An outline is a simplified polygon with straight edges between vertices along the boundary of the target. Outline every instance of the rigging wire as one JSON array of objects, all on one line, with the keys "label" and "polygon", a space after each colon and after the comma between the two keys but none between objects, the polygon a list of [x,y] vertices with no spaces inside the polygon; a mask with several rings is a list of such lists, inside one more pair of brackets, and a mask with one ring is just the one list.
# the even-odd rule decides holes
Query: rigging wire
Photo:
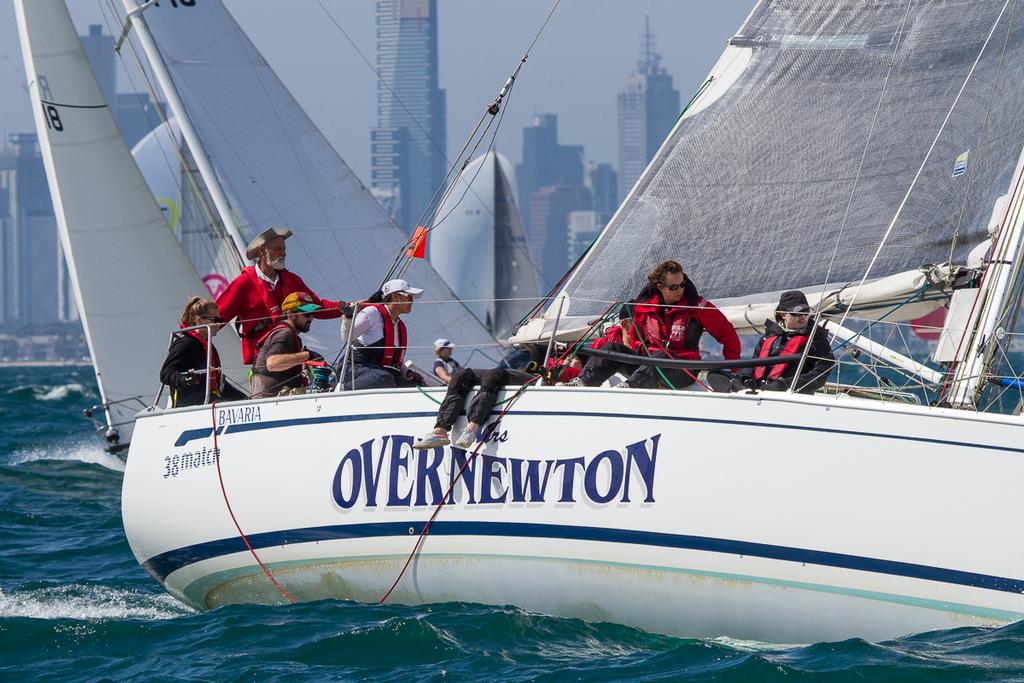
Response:
[{"label": "rigging wire", "polygon": [[[821,304],[824,300],[830,283],[831,274],[836,260],[848,217],[853,203],[882,106],[895,65],[897,56],[901,43],[906,22],[909,15],[913,0],[908,0],[904,15],[896,34],[894,47],[865,141],[854,179],[840,223],[836,240],[826,273],[813,323],[813,329],[818,329],[822,314]],[[799,377],[805,364],[811,344],[806,344],[789,389],[794,392]],[[836,336],[834,332],[830,344],[835,342]],[[822,218],[822,228],[826,219]]]},{"label": "rigging wire", "polygon": [[[157,116],[157,126],[163,126],[177,158],[177,169],[167,156],[163,145],[157,144],[161,156],[172,175],[180,174],[185,177],[198,206],[205,219],[205,223],[214,238],[220,241],[223,249],[212,252],[206,249],[207,245],[203,244],[207,257],[227,274],[232,267],[241,270],[245,264],[229,236],[221,228],[221,224],[195,177],[197,171],[191,168],[184,147],[175,135],[163,107],[154,106]],[[152,99],[153,105],[158,105],[160,98],[131,37],[127,37],[123,44],[127,44],[136,66],[142,76],[146,91]],[[120,19],[114,0],[107,0],[108,8],[104,8],[103,0],[96,0],[108,32],[115,33],[111,25],[111,16],[116,20]],[[144,103],[128,67],[125,64],[124,72],[132,88],[136,92],[141,108]],[[220,262],[225,251],[233,263],[227,264]],[[118,52],[119,59],[124,60],[123,56]]]},{"label": "rigging wire", "polygon": [[[379,84],[384,87],[435,150],[440,154],[447,166],[451,167],[452,163],[449,159],[444,149],[442,149],[422,124],[401,99],[381,73],[370,61],[337,20],[324,5],[321,0],[315,0],[322,10],[361,59],[376,77]],[[482,199],[478,196],[474,189],[473,193],[483,207],[493,218],[493,214]],[[405,231],[409,226],[399,226]],[[447,173],[444,180],[447,181]]]},{"label": "rigging wire", "polygon": [[[510,95],[518,76],[528,59],[530,53],[549,23],[561,0],[555,0],[552,6],[526,51],[496,97],[484,111],[455,161],[451,165],[442,184],[435,191],[434,196],[423,210],[417,224],[425,226],[427,237],[433,226],[432,221],[424,223],[424,218],[430,213],[433,219],[455,187],[461,174],[469,164],[473,155],[486,136],[487,132],[497,117],[499,127],[503,116],[502,105],[505,98]],[[394,273],[405,270],[408,264],[402,264],[403,256],[414,241],[411,235],[397,255],[391,267],[381,282],[387,281]],[[472,144],[473,149],[463,162],[457,174],[453,177],[458,160]],[[484,127],[484,121],[490,116],[488,123]],[[502,111],[502,116],[497,115]]]},{"label": "rigging wire", "polygon": [[884,234],[850,302],[839,323],[841,325],[846,319],[876,263],[915,187],[941,136],[975,71],[1001,20],[1010,1],[1006,0],[976,57],[944,119],[934,137],[912,180]]}]

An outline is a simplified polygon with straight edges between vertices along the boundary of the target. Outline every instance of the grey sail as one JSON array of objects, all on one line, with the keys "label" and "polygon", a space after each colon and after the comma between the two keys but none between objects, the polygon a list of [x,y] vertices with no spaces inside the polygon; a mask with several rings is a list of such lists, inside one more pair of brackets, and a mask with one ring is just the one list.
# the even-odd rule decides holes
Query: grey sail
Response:
[{"label": "grey sail", "polygon": [[728,46],[705,89],[677,125],[565,290],[570,300],[566,312],[583,316],[604,310],[608,302],[635,296],[651,266],[667,258],[679,259],[704,295],[729,304],[765,302],[781,289],[839,287],[861,279],[891,224],[892,228],[869,279],[913,271],[925,264],[962,263],[970,250],[988,237],[986,230],[997,198],[1008,192],[1024,129],[1024,15],[1014,2],[986,0],[845,1],[829,2],[766,0],[760,3]]},{"label": "grey sail", "polygon": [[[288,226],[296,232],[288,244],[288,268],[298,273],[319,296],[355,300],[373,293],[406,239],[285,88],[221,2],[208,0],[196,4],[162,3],[145,10],[144,17],[193,124],[228,196],[241,231],[248,239],[269,226]],[[441,278],[422,260],[411,267],[406,277],[426,290],[423,304],[412,314],[409,326],[411,354],[418,358],[430,353],[432,339],[448,335],[469,346],[493,344],[495,339],[455,297]],[[326,352],[341,347],[336,327],[330,323],[314,324],[315,343]]]}]

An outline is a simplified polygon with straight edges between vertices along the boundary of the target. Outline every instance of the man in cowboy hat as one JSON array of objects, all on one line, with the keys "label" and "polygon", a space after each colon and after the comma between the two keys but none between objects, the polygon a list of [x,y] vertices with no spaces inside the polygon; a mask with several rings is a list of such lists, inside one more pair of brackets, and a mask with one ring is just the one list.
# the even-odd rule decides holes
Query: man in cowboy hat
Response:
[{"label": "man in cowboy hat", "polygon": [[296,292],[307,292],[315,304],[320,307],[314,317],[322,319],[338,318],[348,306],[346,302],[320,299],[298,275],[285,269],[286,246],[285,242],[293,233],[288,228],[268,228],[249,243],[245,254],[248,259],[257,261],[256,265],[246,267],[216,300],[223,321],[229,321],[237,317],[241,335],[243,362],[249,365],[255,361],[258,341],[274,322],[282,316],[281,304],[289,294]]}]

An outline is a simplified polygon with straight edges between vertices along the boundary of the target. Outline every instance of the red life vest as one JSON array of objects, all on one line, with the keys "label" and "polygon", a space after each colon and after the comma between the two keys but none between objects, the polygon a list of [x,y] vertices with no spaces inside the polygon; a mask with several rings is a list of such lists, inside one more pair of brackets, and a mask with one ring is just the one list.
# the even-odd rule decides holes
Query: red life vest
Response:
[{"label": "red life vest", "polygon": [[[793,335],[786,342],[777,355],[781,356],[794,355],[800,353],[809,339],[808,335]],[[764,378],[766,374],[770,380],[778,379],[783,375],[788,363],[774,364],[769,371],[767,366],[757,366],[754,370],[753,377],[759,380]],[[772,347],[780,335],[776,335],[764,338],[757,358],[765,358],[770,356]]]},{"label": "red life vest", "polygon": [[[274,332],[280,329],[286,328],[290,330],[294,333],[295,332],[288,323],[280,322],[272,327],[256,341],[256,345],[257,352],[261,349],[268,337]],[[294,352],[296,353],[302,350],[302,344],[297,333],[294,334],[296,342],[296,349]]]},{"label": "red life vest", "polygon": [[221,393],[222,380],[221,363],[218,352],[215,346],[209,346],[209,340],[198,334],[196,330],[190,330],[184,333],[199,341],[203,348],[204,354],[208,354],[210,358],[210,366],[208,369],[208,379],[211,396],[219,397]]},{"label": "red life vest", "polygon": [[402,365],[407,346],[407,331],[404,322],[399,319],[397,323],[398,335],[397,345],[395,338],[395,328],[390,313],[384,304],[370,304],[381,314],[384,333],[383,346],[380,363],[382,367],[400,370]]}]

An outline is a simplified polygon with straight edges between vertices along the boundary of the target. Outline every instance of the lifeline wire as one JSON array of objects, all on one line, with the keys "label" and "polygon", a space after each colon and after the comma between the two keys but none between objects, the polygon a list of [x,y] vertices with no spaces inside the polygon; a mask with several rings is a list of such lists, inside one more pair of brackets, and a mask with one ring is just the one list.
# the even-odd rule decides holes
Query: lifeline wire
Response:
[{"label": "lifeline wire", "polygon": [[[406,560],[400,572],[391,586],[379,600],[379,604],[383,604],[392,593],[402,579],[412,560],[416,556],[424,538],[448,498],[452,493],[456,484],[461,478],[463,473],[483,445],[485,441],[478,441],[476,446],[471,452],[451,482],[447,490],[435,508],[418,536],[413,548]],[[530,384],[540,379],[539,374],[536,378],[532,378],[519,387],[500,412],[495,422],[500,422],[509,409]]]}]

